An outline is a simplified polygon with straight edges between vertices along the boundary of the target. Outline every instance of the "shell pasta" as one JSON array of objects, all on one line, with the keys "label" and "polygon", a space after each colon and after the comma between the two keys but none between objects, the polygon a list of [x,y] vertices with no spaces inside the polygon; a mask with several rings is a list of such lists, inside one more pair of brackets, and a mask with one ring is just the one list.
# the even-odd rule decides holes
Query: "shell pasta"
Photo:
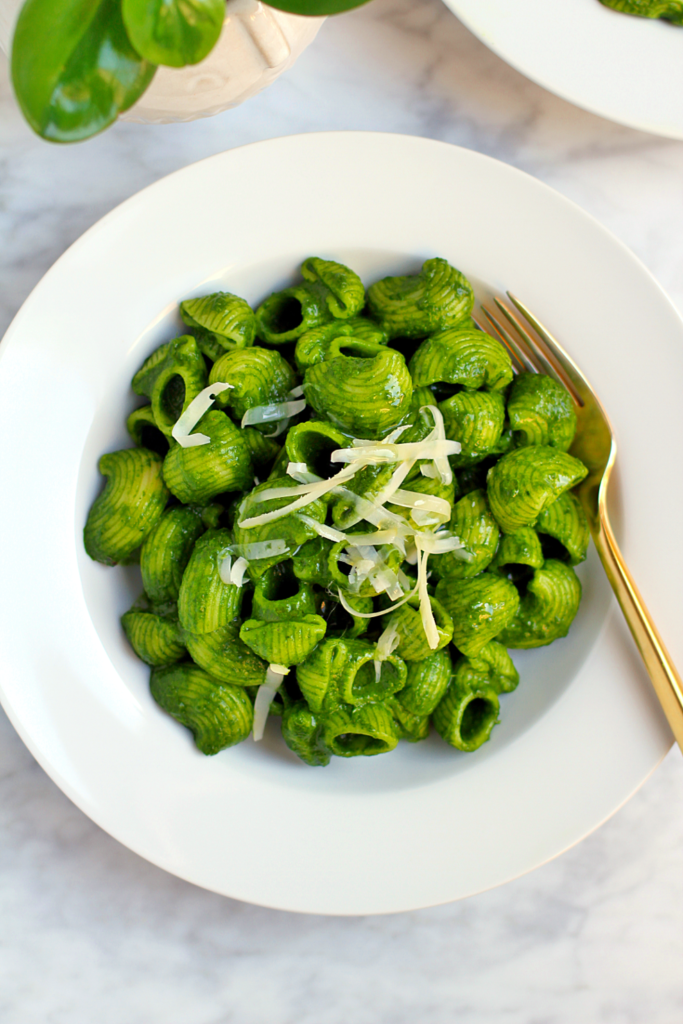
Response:
[{"label": "shell pasta", "polygon": [[90,557],[107,565],[140,563],[143,592],[121,621],[129,645],[151,669],[151,693],[158,705],[192,733],[198,750],[210,756],[251,736],[261,739],[268,717],[279,717],[284,742],[306,765],[325,766],[332,758],[389,753],[401,741],[420,742],[434,730],[451,748],[470,753],[487,741],[519,679],[508,649],[540,647],[566,636],[579,607],[582,589],[574,567],[586,558],[589,534],[583,511],[572,491],[588,471],[569,451],[577,428],[572,399],[554,379],[514,371],[508,351],[470,318],[475,296],[467,279],[444,259],[428,259],[417,274],[385,278],[366,289],[355,271],[331,260],[311,256],[302,263],[300,283],[268,296],[257,309],[224,291],[183,301],[179,311],[187,332],[160,345],[132,378],[133,392],[145,400],[126,420],[133,447],[101,456],[99,467],[107,482],[88,514],[83,541]]}]

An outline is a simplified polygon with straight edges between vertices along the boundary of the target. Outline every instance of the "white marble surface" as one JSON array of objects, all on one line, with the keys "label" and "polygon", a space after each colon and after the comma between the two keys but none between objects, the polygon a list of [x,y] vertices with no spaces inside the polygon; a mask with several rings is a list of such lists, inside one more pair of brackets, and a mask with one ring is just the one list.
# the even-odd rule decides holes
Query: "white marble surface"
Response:
[{"label": "white marble surface", "polygon": [[[449,906],[386,918],[332,919],[297,916],[235,903],[172,878],[124,849],[77,811],[36,765],[0,712],[0,1021],[4,1024],[399,1024],[576,1024],[677,1024],[683,1017],[683,761],[675,749],[638,795],[598,832],[554,862],[501,889]],[[327,22],[313,47],[270,90],[235,111],[192,124],[152,127],[122,124],[86,145],[61,149],[40,142],[24,127],[11,97],[5,63],[0,64],[0,335],[34,284],[71,241],[122,199],[178,167],[226,148],[282,134],[332,128],[394,131],[430,136],[481,150],[531,172],[587,208],[640,256],[683,310],[683,145],[617,127],[558,100],[509,69],[463,29],[438,0],[376,0],[367,7]]]}]

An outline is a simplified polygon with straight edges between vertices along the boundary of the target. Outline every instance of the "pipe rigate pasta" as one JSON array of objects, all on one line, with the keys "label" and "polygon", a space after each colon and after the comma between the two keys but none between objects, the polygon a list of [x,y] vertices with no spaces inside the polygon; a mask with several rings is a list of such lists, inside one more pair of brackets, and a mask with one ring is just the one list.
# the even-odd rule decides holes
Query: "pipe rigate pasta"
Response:
[{"label": "pipe rigate pasta", "polygon": [[510,580],[491,573],[486,573],[469,579],[449,579],[440,581],[436,589],[436,595],[449,613],[453,622],[453,643],[458,650],[469,656],[476,656],[486,643],[498,635],[514,618],[520,603],[519,592]]},{"label": "pipe rigate pasta", "polygon": [[278,351],[268,350],[258,346],[246,349],[237,349],[223,354],[214,364],[209,375],[209,383],[228,382],[232,387],[216,396],[216,404],[222,408],[228,407],[233,415],[240,421],[249,408],[284,401],[295,384],[294,370]]},{"label": "pipe rigate pasta", "polygon": [[193,633],[210,633],[227,624],[239,614],[243,595],[242,588],[224,580],[221,570],[227,557],[231,555],[233,544],[230,532],[226,529],[216,529],[208,531],[197,540],[183,574],[178,597],[178,616],[183,628]]},{"label": "pipe rigate pasta", "polygon": [[162,460],[157,454],[142,448],[124,450],[103,455],[98,462],[100,473],[107,478],[104,490],[95,500],[89,512],[84,531],[84,546],[90,558],[108,565],[113,565],[129,558],[142,542],[161,516],[168,498],[168,490],[162,478]]},{"label": "pipe rigate pasta", "polygon": [[402,355],[389,347],[365,342],[336,339],[331,343],[326,360],[307,368],[304,379],[304,392],[307,400],[315,411],[326,416],[338,426],[359,436],[378,439],[399,424],[409,410],[412,396],[412,380]]},{"label": "pipe rigate pasta", "polygon": [[246,686],[259,686],[264,682],[267,666],[266,662],[254,654],[240,638],[239,633],[240,627],[239,620],[235,618],[213,632],[195,633],[183,630],[183,637],[188,652],[194,662],[202,668],[213,678],[233,685]]},{"label": "pipe rigate pasta", "polygon": [[132,388],[135,393],[150,399],[157,427],[169,437],[174,425],[181,414],[206,385],[206,364],[194,338],[185,334],[161,346],[145,362],[132,379]]},{"label": "pipe rigate pasta", "polygon": [[[238,549],[250,550],[248,556],[251,577],[255,579],[272,566],[286,560],[296,554],[302,545],[316,536],[316,531],[298,516],[289,515],[247,530],[239,524],[250,518],[270,513],[289,505],[295,497],[262,498],[276,488],[291,489],[295,488],[295,481],[289,477],[272,480],[256,486],[240,503],[235,516],[234,537]],[[326,515],[326,505],[320,499],[306,506],[306,517],[323,523]],[[256,545],[266,545],[261,552],[251,550]]]},{"label": "pipe rigate pasta", "polygon": [[187,326],[208,334],[219,346],[218,351],[253,346],[256,332],[256,318],[251,308],[244,299],[227,292],[218,292],[207,296],[186,300],[180,303],[180,315]]},{"label": "pipe rigate pasta", "polygon": [[187,653],[178,623],[172,620],[147,611],[132,609],[121,617],[122,626],[131,646],[139,658],[150,666],[164,666],[178,661]]},{"label": "pipe rigate pasta", "polygon": [[349,268],[337,262],[309,256],[301,265],[301,272],[304,279],[312,287],[323,295],[326,306],[335,318],[346,319],[353,317],[360,313],[365,304],[365,289],[359,276]]},{"label": "pipe rigate pasta", "polygon": [[346,320],[335,320],[328,322],[301,335],[297,340],[294,356],[297,367],[301,373],[308,367],[324,360],[327,356],[331,343],[337,338],[347,338],[377,344],[386,344],[389,336],[376,322],[364,317],[353,317]]},{"label": "pipe rigate pasta", "polygon": [[470,284],[463,275],[442,258],[426,260],[417,276],[386,277],[370,287],[367,294],[368,306],[372,315],[388,333],[391,339],[399,336],[412,337],[424,336],[439,330],[454,326],[468,317],[472,309],[474,298]]},{"label": "pipe rigate pasta", "polygon": [[683,0],[600,0],[603,4],[617,11],[627,14],[650,18],[660,18],[676,25],[683,25]]},{"label": "pipe rigate pasta", "polygon": [[505,419],[505,403],[502,395],[495,391],[473,391],[465,389],[438,404],[444,418],[446,436],[461,443],[461,452],[450,459],[454,468],[468,466],[480,461],[490,454],[499,451],[499,447]]},{"label": "pipe rigate pasta", "polygon": [[569,455],[549,446],[535,445],[516,449],[503,456],[490,470],[487,480],[487,490],[489,503],[494,516],[504,533],[512,533],[521,527],[534,524],[541,513],[563,493],[581,482],[588,472],[583,463]]},{"label": "pipe rigate pasta", "polygon": [[429,596],[438,636],[437,648],[430,647],[425,631],[419,608],[414,606],[419,603],[414,599],[392,613],[387,620],[387,627],[394,627],[398,634],[400,641],[395,652],[407,662],[422,661],[430,656],[434,650],[438,651],[450,643],[453,636],[453,621],[443,605],[434,597]]},{"label": "pipe rigate pasta", "polygon": [[464,752],[473,752],[489,739],[492,730],[498,720],[500,704],[496,691],[490,686],[482,686],[472,689],[458,685],[454,676],[446,693],[434,712],[433,719],[436,730],[447,743]]},{"label": "pipe rigate pasta", "polygon": [[449,684],[452,673],[452,661],[447,647],[431,654],[420,661],[408,663],[406,685],[395,698],[407,711],[417,716],[431,716]]},{"label": "pipe rigate pasta", "polygon": [[397,697],[392,697],[385,704],[390,710],[394,720],[394,725],[399,739],[403,739],[413,743],[420,742],[428,737],[430,729],[430,715],[417,715],[411,712],[399,701]]},{"label": "pipe rigate pasta", "polygon": [[535,570],[533,577],[527,584],[526,593],[522,596],[518,610],[499,635],[500,642],[511,648],[533,648],[546,645],[566,635],[578,609],[581,597],[581,584],[573,569],[563,562],[548,558],[540,569]]},{"label": "pipe rigate pasta", "polygon": [[287,563],[282,563],[269,569],[255,582],[252,604],[252,617],[265,621],[276,621],[291,622],[316,613],[316,605],[312,588],[309,584],[297,579]]},{"label": "pipe rigate pasta", "polygon": [[126,423],[127,430],[136,446],[146,448],[155,452],[163,457],[169,449],[169,441],[167,436],[158,428],[151,403],[134,410],[128,417]]},{"label": "pipe rigate pasta", "polygon": [[473,390],[485,387],[492,390],[503,390],[512,380],[513,374],[511,360],[507,350],[491,336],[475,329],[452,328],[434,334],[423,342],[410,360],[409,369],[416,387],[427,386],[440,383],[460,386]]},{"label": "pipe rigate pasta", "polygon": [[587,519],[582,507],[575,495],[570,492],[565,492],[542,512],[536,523],[536,529],[543,539],[547,537],[552,538],[561,549],[561,553],[553,557],[566,557],[571,565],[575,565],[585,560],[590,536]]},{"label": "pipe rigate pasta", "polygon": [[302,761],[311,766],[324,766],[328,764],[331,758],[331,753],[322,740],[322,720],[312,712],[304,700],[294,703],[284,710],[282,718],[282,735],[286,744]]},{"label": "pipe rigate pasta", "polygon": [[323,741],[333,755],[345,757],[385,753],[395,748],[399,738],[395,722],[390,710],[380,703],[351,708],[341,707],[329,714],[323,721],[322,729]]},{"label": "pipe rigate pasta", "polygon": [[479,489],[469,492],[454,505],[451,517],[450,530],[461,539],[462,547],[435,557],[434,562],[435,571],[439,576],[459,579],[476,576],[489,565],[495,554],[500,532],[499,528],[489,508],[484,491]]},{"label": "pipe rigate pasta", "polygon": [[225,414],[217,410],[211,410],[202,417],[196,428],[209,437],[209,444],[186,448],[175,442],[164,459],[164,479],[169,489],[181,502],[197,504],[208,502],[217,495],[226,492],[244,490],[253,480],[253,469],[249,445],[242,433]]},{"label": "pipe rigate pasta", "polygon": [[323,638],[326,631],[326,621],[316,614],[306,614],[297,619],[291,619],[287,621],[265,621],[257,619],[248,619],[241,625],[240,638],[252,651],[267,662],[289,667],[303,661]]},{"label": "pipe rigate pasta", "polygon": [[514,533],[502,536],[494,558],[488,567],[492,571],[497,571],[507,574],[510,568],[516,566],[525,566],[534,569],[543,566],[544,558],[540,540],[536,531],[529,527],[522,527]]},{"label": "pipe rigate pasta", "polygon": [[289,430],[285,444],[286,452],[290,461],[294,463],[305,463],[307,471],[324,478],[332,476],[338,468],[329,461],[333,452],[348,445],[350,438],[329,423],[322,421],[310,420],[295,425]]},{"label": "pipe rigate pasta", "polygon": [[175,507],[166,511],[146,538],[141,549],[140,566],[144,591],[150,601],[156,605],[177,602],[183,575],[196,541],[206,529],[201,509],[190,507]]},{"label": "pipe rigate pasta", "polygon": [[198,750],[211,755],[248,737],[262,738],[268,715],[280,716],[283,742],[307,766],[325,766],[332,757],[371,756],[427,739],[433,723],[445,743],[467,754],[485,743],[519,677],[507,647],[538,647],[566,634],[578,608],[582,588],[571,566],[585,558],[589,527],[573,488],[588,470],[565,450],[572,442],[576,419],[570,394],[548,377],[514,373],[508,351],[471,319],[473,292],[463,275],[443,259],[427,260],[418,274],[382,279],[366,291],[353,269],[313,256],[301,264],[301,280],[267,298],[254,313],[244,299],[224,291],[183,301],[180,313],[190,333],[161,343],[136,373],[132,388],[150,402],[128,414],[127,427],[136,447],[103,456],[99,465],[108,482],[88,514],[83,540],[90,556],[108,564],[140,560],[143,594],[120,620],[131,648],[151,668],[150,691],[159,705],[193,733]]},{"label": "pipe rigate pasta", "polygon": [[271,438],[267,437],[256,428],[247,426],[242,429],[242,434],[248,446],[254,470],[258,473],[263,473],[270,469],[281,450],[280,445]]},{"label": "pipe rigate pasta", "polygon": [[541,374],[525,373],[519,375],[513,383],[507,402],[507,411],[511,427],[518,445],[548,445],[566,452],[569,448],[576,432],[577,419],[572,399],[567,390],[551,377]]},{"label": "pipe rigate pasta", "polygon": [[206,755],[213,755],[244,740],[249,734],[253,721],[252,703],[243,688],[220,682],[192,663],[153,669],[151,676],[151,693],[156,702],[166,711],[183,725],[190,729],[199,750]]}]

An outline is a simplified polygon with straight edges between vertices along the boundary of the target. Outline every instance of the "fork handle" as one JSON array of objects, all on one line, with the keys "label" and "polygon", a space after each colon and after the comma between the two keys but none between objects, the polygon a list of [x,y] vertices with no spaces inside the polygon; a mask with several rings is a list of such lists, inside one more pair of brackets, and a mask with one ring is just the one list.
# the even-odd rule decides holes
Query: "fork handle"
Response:
[{"label": "fork handle", "polygon": [[627,567],[612,531],[608,516],[603,506],[598,524],[591,524],[593,538],[607,576],[641,655],[656,694],[679,746],[683,750],[683,685],[680,677]]}]

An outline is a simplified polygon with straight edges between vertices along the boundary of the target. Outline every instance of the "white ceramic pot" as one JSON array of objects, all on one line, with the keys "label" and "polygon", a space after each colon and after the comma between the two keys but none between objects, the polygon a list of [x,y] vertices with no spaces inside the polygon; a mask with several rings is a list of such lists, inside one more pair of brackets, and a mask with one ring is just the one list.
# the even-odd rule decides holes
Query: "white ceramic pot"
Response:
[{"label": "white ceramic pot", "polygon": [[[215,114],[239,104],[261,91],[292,65],[304,49],[312,42],[325,19],[289,14],[267,6],[258,0],[227,0],[225,21],[219,41],[207,58],[199,64],[178,68],[159,67],[148,91],[121,118],[140,123],[157,123],[186,121]],[[14,24],[24,0],[0,0],[0,47],[9,54]]]}]

